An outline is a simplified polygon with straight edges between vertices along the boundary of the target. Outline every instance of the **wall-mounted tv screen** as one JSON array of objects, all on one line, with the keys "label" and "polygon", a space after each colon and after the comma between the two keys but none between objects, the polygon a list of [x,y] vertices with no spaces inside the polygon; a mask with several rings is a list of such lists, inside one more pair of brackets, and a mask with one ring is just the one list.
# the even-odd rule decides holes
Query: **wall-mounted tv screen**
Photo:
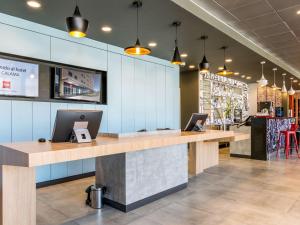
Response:
[{"label": "wall-mounted tv screen", "polygon": [[102,104],[106,104],[106,73],[101,71],[93,71],[83,70],[70,68],[56,67],[51,68],[52,80],[52,97],[56,99],[73,100],[77,101],[81,101],[94,102]]},{"label": "wall-mounted tv screen", "polygon": [[28,63],[0,58],[0,95],[10,96],[33,97],[39,97],[39,65],[37,64]]}]

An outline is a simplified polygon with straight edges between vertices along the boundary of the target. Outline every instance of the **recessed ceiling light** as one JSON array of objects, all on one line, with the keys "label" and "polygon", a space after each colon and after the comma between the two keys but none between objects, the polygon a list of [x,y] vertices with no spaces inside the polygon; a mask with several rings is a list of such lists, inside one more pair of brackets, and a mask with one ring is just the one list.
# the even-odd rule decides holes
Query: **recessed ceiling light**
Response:
[{"label": "recessed ceiling light", "polygon": [[297,80],[293,80],[294,83],[297,83],[299,81]]},{"label": "recessed ceiling light", "polygon": [[183,62],[179,65],[183,67],[186,66],[186,62]]},{"label": "recessed ceiling light", "polygon": [[112,30],[112,28],[108,26],[104,26],[100,29],[102,29],[102,31],[107,32],[111,32]]},{"label": "recessed ceiling light", "polygon": [[243,75],[242,74],[241,78],[245,78],[247,76]]},{"label": "recessed ceiling light", "polygon": [[35,0],[28,0],[27,3],[27,5],[33,8],[40,8],[41,7],[41,3]]},{"label": "recessed ceiling light", "polygon": [[251,80],[253,78],[251,76],[247,76],[246,78],[247,80]]},{"label": "recessed ceiling light", "polygon": [[233,60],[229,58],[225,60],[227,63],[233,62],[231,61]]},{"label": "recessed ceiling light", "polygon": [[223,67],[221,65],[219,68],[218,66],[218,70],[223,70]]},{"label": "recessed ceiling light", "polygon": [[188,54],[184,53],[183,54],[182,52],[181,57],[184,58],[188,57]]},{"label": "recessed ceiling light", "polygon": [[297,14],[300,15],[300,10],[299,11],[298,9]]},{"label": "recessed ceiling light", "polygon": [[194,69],[195,67],[195,65],[189,65],[190,70],[191,69]]},{"label": "recessed ceiling light", "polygon": [[157,45],[157,43],[155,42],[152,42],[148,43],[148,46],[151,47],[156,47]]},{"label": "recessed ceiling light", "polygon": [[239,75],[239,72],[234,72],[234,75],[237,76]]}]

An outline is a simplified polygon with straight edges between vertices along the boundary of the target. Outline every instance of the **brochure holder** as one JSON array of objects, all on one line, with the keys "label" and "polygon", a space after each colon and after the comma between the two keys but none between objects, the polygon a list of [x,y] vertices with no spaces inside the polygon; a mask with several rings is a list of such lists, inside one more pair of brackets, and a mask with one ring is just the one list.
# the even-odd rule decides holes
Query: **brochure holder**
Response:
[{"label": "brochure holder", "polygon": [[70,140],[70,142],[74,143],[88,143],[92,141],[89,131],[87,128],[88,126],[88,122],[84,121],[86,122],[75,122],[74,125],[72,133]]}]

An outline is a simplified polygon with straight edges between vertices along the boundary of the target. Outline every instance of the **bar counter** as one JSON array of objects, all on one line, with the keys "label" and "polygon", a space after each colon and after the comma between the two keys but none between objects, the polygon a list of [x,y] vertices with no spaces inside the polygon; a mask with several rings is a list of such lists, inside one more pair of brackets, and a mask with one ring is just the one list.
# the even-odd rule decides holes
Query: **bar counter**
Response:
[{"label": "bar counter", "polygon": [[290,128],[290,124],[295,122],[295,117],[288,117],[290,118],[284,117],[257,117],[252,119],[251,126],[251,158],[259,160],[271,160],[276,158],[276,147],[278,136],[280,130],[287,130]]}]

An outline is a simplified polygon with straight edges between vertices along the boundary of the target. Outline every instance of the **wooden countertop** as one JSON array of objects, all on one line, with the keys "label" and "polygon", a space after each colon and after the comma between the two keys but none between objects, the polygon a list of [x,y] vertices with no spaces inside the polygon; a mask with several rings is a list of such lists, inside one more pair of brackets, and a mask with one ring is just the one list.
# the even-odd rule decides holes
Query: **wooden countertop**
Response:
[{"label": "wooden countertop", "polygon": [[194,142],[215,140],[227,138],[233,138],[238,134],[231,131],[208,130],[205,132],[181,132],[175,133],[144,136],[120,138],[108,137],[98,137],[91,143],[80,144],[74,143],[54,143],[48,142],[44,143],[34,142],[27,142],[13,143],[0,145],[0,164],[5,165],[10,165],[26,167],[32,167],[56,163],[102,156],[129,152],[161,147]]}]

